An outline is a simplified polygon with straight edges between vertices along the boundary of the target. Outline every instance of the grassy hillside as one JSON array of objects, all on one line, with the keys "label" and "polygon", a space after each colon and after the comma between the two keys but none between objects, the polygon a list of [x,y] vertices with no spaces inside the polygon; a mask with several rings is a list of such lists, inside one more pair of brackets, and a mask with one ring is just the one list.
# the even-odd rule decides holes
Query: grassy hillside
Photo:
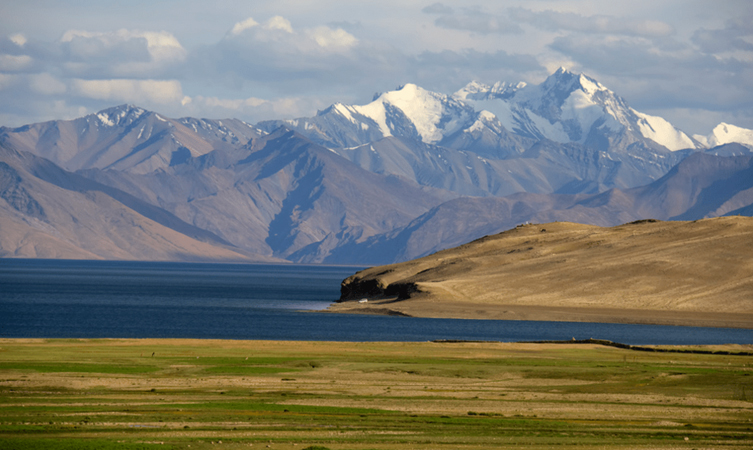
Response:
[{"label": "grassy hillside", "polygon": [[[392,311],[416,316],[441,317],[655,323],[753,328],[753,217],[724,217],[690,222],[643,221],[607,228],[562,222],[526,225],[409,262],[364,270],[344,282],[342,300],[352,300],[332,307],[334,311]],[[354,302],[369,297],[369,303]]]}]

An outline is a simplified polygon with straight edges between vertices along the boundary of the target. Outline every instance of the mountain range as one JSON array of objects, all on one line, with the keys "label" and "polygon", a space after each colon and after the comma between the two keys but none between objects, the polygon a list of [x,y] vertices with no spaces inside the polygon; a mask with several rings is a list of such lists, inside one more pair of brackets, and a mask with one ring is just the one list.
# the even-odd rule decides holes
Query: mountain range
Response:
[{"label": "mountain range", "polygon": [[368,105],[335,104],[311,117],[248,124],[236,119],[172,119],[128,104],[72,120],[61,120],[0,129],[0,256],[13,257],[324,262],[342,264],[384,264],[418,257],[526,222],[567,221],[607,226],[645,218],[690,220],[729,214],[751,215],[753,208],[753,131],[722,123],[708,136],[689,136],[663,119],[638,112],[596,80],[560,69],[539,85],[473,82],[449,96],[409,84],[377,96]]}]

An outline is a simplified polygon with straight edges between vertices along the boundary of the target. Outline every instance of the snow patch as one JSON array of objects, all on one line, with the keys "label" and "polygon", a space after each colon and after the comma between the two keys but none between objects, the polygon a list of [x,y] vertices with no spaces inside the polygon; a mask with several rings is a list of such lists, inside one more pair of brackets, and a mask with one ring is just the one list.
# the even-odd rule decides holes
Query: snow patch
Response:
[{"label": "snow patch", "polygon": [[102,124],[109,126],[113,126],[116,124],[110,118],[110,117],[105,114],[100,112],[100,113],[96,114]]},{"label": "snow patch", "polygon": [[660,144],[672,151],[675,151],[690,148],[695,148],[693,141],[684,133],[676,129],[667,121],[661,117],[651,116],[637,111],[633,111],[639,118],[638,122],[639,130],[643,136]]},{"label": "snow patch", "polygon": [[472,133],[476,131],[481,131],[485,128],[488,128],[487,123],[493,121],[497,117],[492,113],[488,111],[484,110],[479,113],[478,119],[474,122],[472,126],[467,129],[466,132]]},{"label": "snow patch", "polygon": [[[581,135],[577,142],[584,143],[589,131],[594,123],[605,114],[602,107],[594,102],[589,95],[585,95],[589,92],[587,91],[576,90],[571,93],[562,106],[561,120],[573,120],[577,122],[581,131]],[[597,89],[597,86],[582,76],[581,78],[589,85],[589,89]]]},{"label": "snow patch", "polygon": [[350,110],[349,111],[348,107],[341,103],[337,103],[334,105],[334,110],[344,117],[352,123],[356,124],[358,122],[353,117]]},{"label": "snow patch", "polygon": [[527,111],[527,117],[541,134],[548,139],[560,143],[566,143],[570,142],[570,137],[564,130],[560,122],[551,123],[546,119],[536,114],[531,111]]},{"label": "snow patch", "polygon": [[386,122],[386,111],[383,101],[382,103],[379,99],[371,103],[363,106],[354,106],[353,109],[360,114],[373,120],[378,126],[384,138],[386,137],[392,136],[391,131]]},{"label": "snow patch", "polygon": [[593,96],[597,91],[607,90],[603,86],[598,83],[593,81],[581,73],[579,80],[581,86],[584,92],[590,96]]}]

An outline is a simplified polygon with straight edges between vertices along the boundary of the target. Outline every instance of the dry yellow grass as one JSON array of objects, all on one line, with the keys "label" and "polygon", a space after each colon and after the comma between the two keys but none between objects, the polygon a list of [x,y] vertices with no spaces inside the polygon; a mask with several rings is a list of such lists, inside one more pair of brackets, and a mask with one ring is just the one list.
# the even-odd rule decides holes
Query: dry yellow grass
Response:
[{"label": "dry yellow grass", "polygon": [[[568,223],[520,226],[509,231],[409,262],[367,269],[346,280],[346,289],[352,289],[350,300],[358,300],[371,294],[369,303],[350,301],[334,305],[331,312],[384,312],[388,310],[414,316],[503,319],[646,323],[753,328],[753,217],[725,217],[689,222],[667,222],[647,221],[608,228]],[[368,286],[379,287],[366,294]]]}]

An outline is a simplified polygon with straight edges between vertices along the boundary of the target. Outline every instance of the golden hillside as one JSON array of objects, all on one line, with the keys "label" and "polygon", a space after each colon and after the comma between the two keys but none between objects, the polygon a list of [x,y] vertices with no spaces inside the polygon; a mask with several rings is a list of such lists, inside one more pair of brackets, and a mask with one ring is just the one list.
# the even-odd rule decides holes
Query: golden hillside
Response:
[{"label": "golden hillside", "polygon": [[685,325],[753,328],[753,217],[724,217],[688,222],[641,221],[609,228],[559,222],[540,225],[524,225],[419,259],[399,264],[371,268],[358,273],[343,282],[341,302],[330,309],[336,312],[384,313],[428,317],[679,324]]}]

